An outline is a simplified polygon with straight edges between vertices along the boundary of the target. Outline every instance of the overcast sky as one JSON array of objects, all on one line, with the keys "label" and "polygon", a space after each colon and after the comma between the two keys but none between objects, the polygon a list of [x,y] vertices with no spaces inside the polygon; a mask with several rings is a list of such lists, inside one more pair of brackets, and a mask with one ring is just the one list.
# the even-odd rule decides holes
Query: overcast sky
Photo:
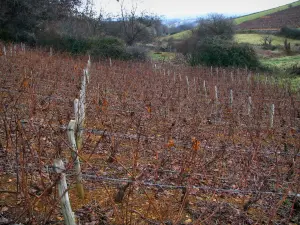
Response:
[{"label": "overcast sky", "polygon": [[[203,1],[199,0],[136,0],[124,0],[126,5],[130,6],[133,2],[137,2],[139,8],[168,18],[177,17],[191,17],[203,15],[210,13],[222,13],[228,15],[238,15],[250,13],[264,10],[276,7],[282,5],[290,3],[296,0],[207,0]],[[117,14],[120,8],[120,4],[115,0],[93,0],[97,11],[99,12],[101,8],[104,12],[108,13]]]}]

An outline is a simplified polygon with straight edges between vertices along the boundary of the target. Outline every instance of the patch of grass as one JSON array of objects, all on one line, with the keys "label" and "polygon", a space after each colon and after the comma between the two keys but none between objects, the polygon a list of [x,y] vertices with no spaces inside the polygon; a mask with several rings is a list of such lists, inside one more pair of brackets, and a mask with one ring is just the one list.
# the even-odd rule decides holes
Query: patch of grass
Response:
[{"label": "patch of grass", "polygon": [[274,58],[265,58],[260,60],[260,61],[263,66],[273,70],[273,74],[276,79],[276,82],[283,86],[287,84],[290,84],[291,88],[292,91],[296,92],[300,91],[300,78],[299,76],[290,74],[289,69],[293,66],[297,64],[300,65],[300,55],[297,55],[293,56],[289,56]]},{"label": "patch of grass", "polygon": [[183,40],[191,36],[192,32],[192,30],[185,30],[187,31],[183,31],[172,35],[166,36],[161,38],[161,40],[167,40],[171,38],[173,38],[175,40]]},{"label": "patch of grass", "polygon": [[271,9],[255,13],[247,15],[240,17],[239,17],[234,20],[237,25],[247,21],[253,20],[270,14],[287,9],[291,6],[293,7],[298,6],[300,5],[300,1],[297,1],[295,2],[281,6]]},{"label": "patch of grass", "polygon": [[299,64],[300,66],[300,55],[297,55],[293,56],[288,56],[276,58],[269,58],[261,59],[261,64],[269,68],[275,68],[281,70],[285,70],[290,68],[294,65]]},{"label": "patch of grass", "polygon": [[154,52],[152,50],[149,54],[149,57],[153,60],[166,60],[166,61],[174,59],[175,55],[175,53],[171,52]]},{"label": "patch of grass", "polygon": [[[236,41],[239,43],[247,43],[255,45],[259,45],[262,44],[262,37],[266,35],[262,34],[251,33],[249,34],[236,34],[234,37],[235,41]],[[283,45],[285,38],[283,37],[273,35],[269,35],[272,37],[273,41],[272,40],[272,45]],[[290,42],[292,46],[293,45],[297,43],[300,44],[300,42],[299,40],[291,39],[288,38],[288,42]]]}]

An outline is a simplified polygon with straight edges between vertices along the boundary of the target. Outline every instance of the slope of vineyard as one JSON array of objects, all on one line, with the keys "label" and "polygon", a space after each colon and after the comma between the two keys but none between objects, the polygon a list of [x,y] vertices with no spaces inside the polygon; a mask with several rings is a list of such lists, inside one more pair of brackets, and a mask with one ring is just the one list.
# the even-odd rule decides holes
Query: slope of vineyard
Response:
[{"label": "slope of vineyard", "polygon": [[274,13],[279,12],[283,10],[289,9],[289,8],[298,6],[300,5],[300,1],[299,0],[292,3],[284,5],[274,8],[258,12],[243,16],[234,19],[234,20],[236,24],[240,24],[244,22],[250,21],[256,19],[266,16],[267,16]]},{"label": "slope of vineyard", "polygon": [[73,100],[78,97],[81,79],[88,57],[72,58],[68,55],[56,54],[11,45],[1,49],[0,62],[0,198],[1,219],[6,218],[6,223],[41,224],[63,224],[63,218],[56,186],[60,177],[50,171],[54,159],[63,158],[65,162],[71,205],[77,219],[82,224],[213,224],[220,220],[225,224],[300,223],[299,210],[294,205],[299,202],[300,136],[300,99],[297,93],[292,92],[288,84],[280,85],[269,76],[263,76],[247,69],[192,67],[163,63],[113,61],[109,60],[92,62],[86,96],[86,116],[83,147],[78,154],[81,161],[82,173],[86,195],[83,200],[76,196],[74,164],[71,157],[71,146],[68,141],[66,128],[70,119],[74,119]]},{"label": "slope of vineyard", "polygon": [[300,27],[300,5],[298,6],[292,7],[287,9],[260,17],[256,19],[251,20],[241,23],[236,27],[239,29],[246,29],[265,30],[271,29],[274,30],[278,30],[283,27],[285,26],[294,27]]}]

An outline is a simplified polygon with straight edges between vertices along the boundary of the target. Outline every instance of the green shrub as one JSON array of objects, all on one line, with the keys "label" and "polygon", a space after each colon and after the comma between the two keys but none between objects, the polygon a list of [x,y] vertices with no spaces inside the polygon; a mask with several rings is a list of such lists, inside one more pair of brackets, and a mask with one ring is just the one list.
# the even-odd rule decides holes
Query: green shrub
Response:
[{"label": "green shrub", "polygon": [[13,40],[13,38],[10,33],[7,29],[1,29],[0,27],[0,39],[6,42],[8,42],[12,40]]},{"label": "green shrub", "polygon": [[145,48],[138,46],[130,46],[126,47],[126,59],[129,60],[133,60],[146,61],[148,58],[148,52]]},{"label": "green shrub", "polygon": [[220,38],[215,37],[213,38],[207,38],[200,42],[199,42],[197,47],[191,54],[189,59],[189,63],[193,66],[203,64],[201,65],[214,66],[225,66],[225,67],[229,66],[242,67],[255,68],[259,66],[258,58],[253,48],[246,44],[240,44],[230,41],[220,39]]},{"label": "green shrub", "polygon": [[69,52],[73,54],[85,54],[90,48],[90,42],[88,39],[84,39],[76,38],[68,36],[61,36],[58,34],[54,32],[42,32],[37,34],[37,44],[41,46],[50,46],[54,48],[55,50],[60,51],[64,51]]},{"label": "green shrub", "polygon": [[284,27],[282,28],[281,29],[279,34],[287,38],[297,39],[300,40],[300,30],[295,28]]},{"label": "green shrub", "polygon": [[120,39],[112,37],[107,37],[103,38],[95,39],[91,40],[91,46],[90,53],[93,57],[98,59],[105,58],[120,59],[124,59],[126,56],[126,52],[125,45]]}]

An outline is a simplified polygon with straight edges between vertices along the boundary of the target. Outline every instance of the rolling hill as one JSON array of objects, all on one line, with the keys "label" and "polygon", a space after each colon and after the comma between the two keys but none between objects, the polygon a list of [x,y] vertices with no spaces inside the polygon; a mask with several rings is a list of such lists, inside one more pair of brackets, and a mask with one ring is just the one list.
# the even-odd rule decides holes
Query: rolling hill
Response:
[{"label": "rolling hill", "polygon": [[[267,29],[275,30],[279,29],[284,26],[300,27],[300,0],[289,4],[288,4],[267,10],[239,17],[234,19],[234,21],[237,25],[238,28],[243,29],[254,29],[260,30],[258,29],[269,30]],[[166,40],[170,38],[174,38],[176,40],[181,40],[191,35],[191,30],[186,30],[188,31],[183,31],[176,34],[165,37],[162,39]]]},{"label": "rolling hill", "polygon": [[298,6],[293,7],[266,15],[260,17],[256,19],[246,21],[237,25],[238,29],[249,30],[253,29],[258,30],[278,30],[283,27],[286,26],[294,27],[296,28],[300,27],[300,5]]},{"label": "rolling hill", "polygon": [[254,13],[239,17],[235,18],[234,22],[238,25],[245,22],[257,19],[271,14],[295,7],[300,6],[300,2],[299,0],[292,3],[281,6],[267,10],[262,11]]}]

